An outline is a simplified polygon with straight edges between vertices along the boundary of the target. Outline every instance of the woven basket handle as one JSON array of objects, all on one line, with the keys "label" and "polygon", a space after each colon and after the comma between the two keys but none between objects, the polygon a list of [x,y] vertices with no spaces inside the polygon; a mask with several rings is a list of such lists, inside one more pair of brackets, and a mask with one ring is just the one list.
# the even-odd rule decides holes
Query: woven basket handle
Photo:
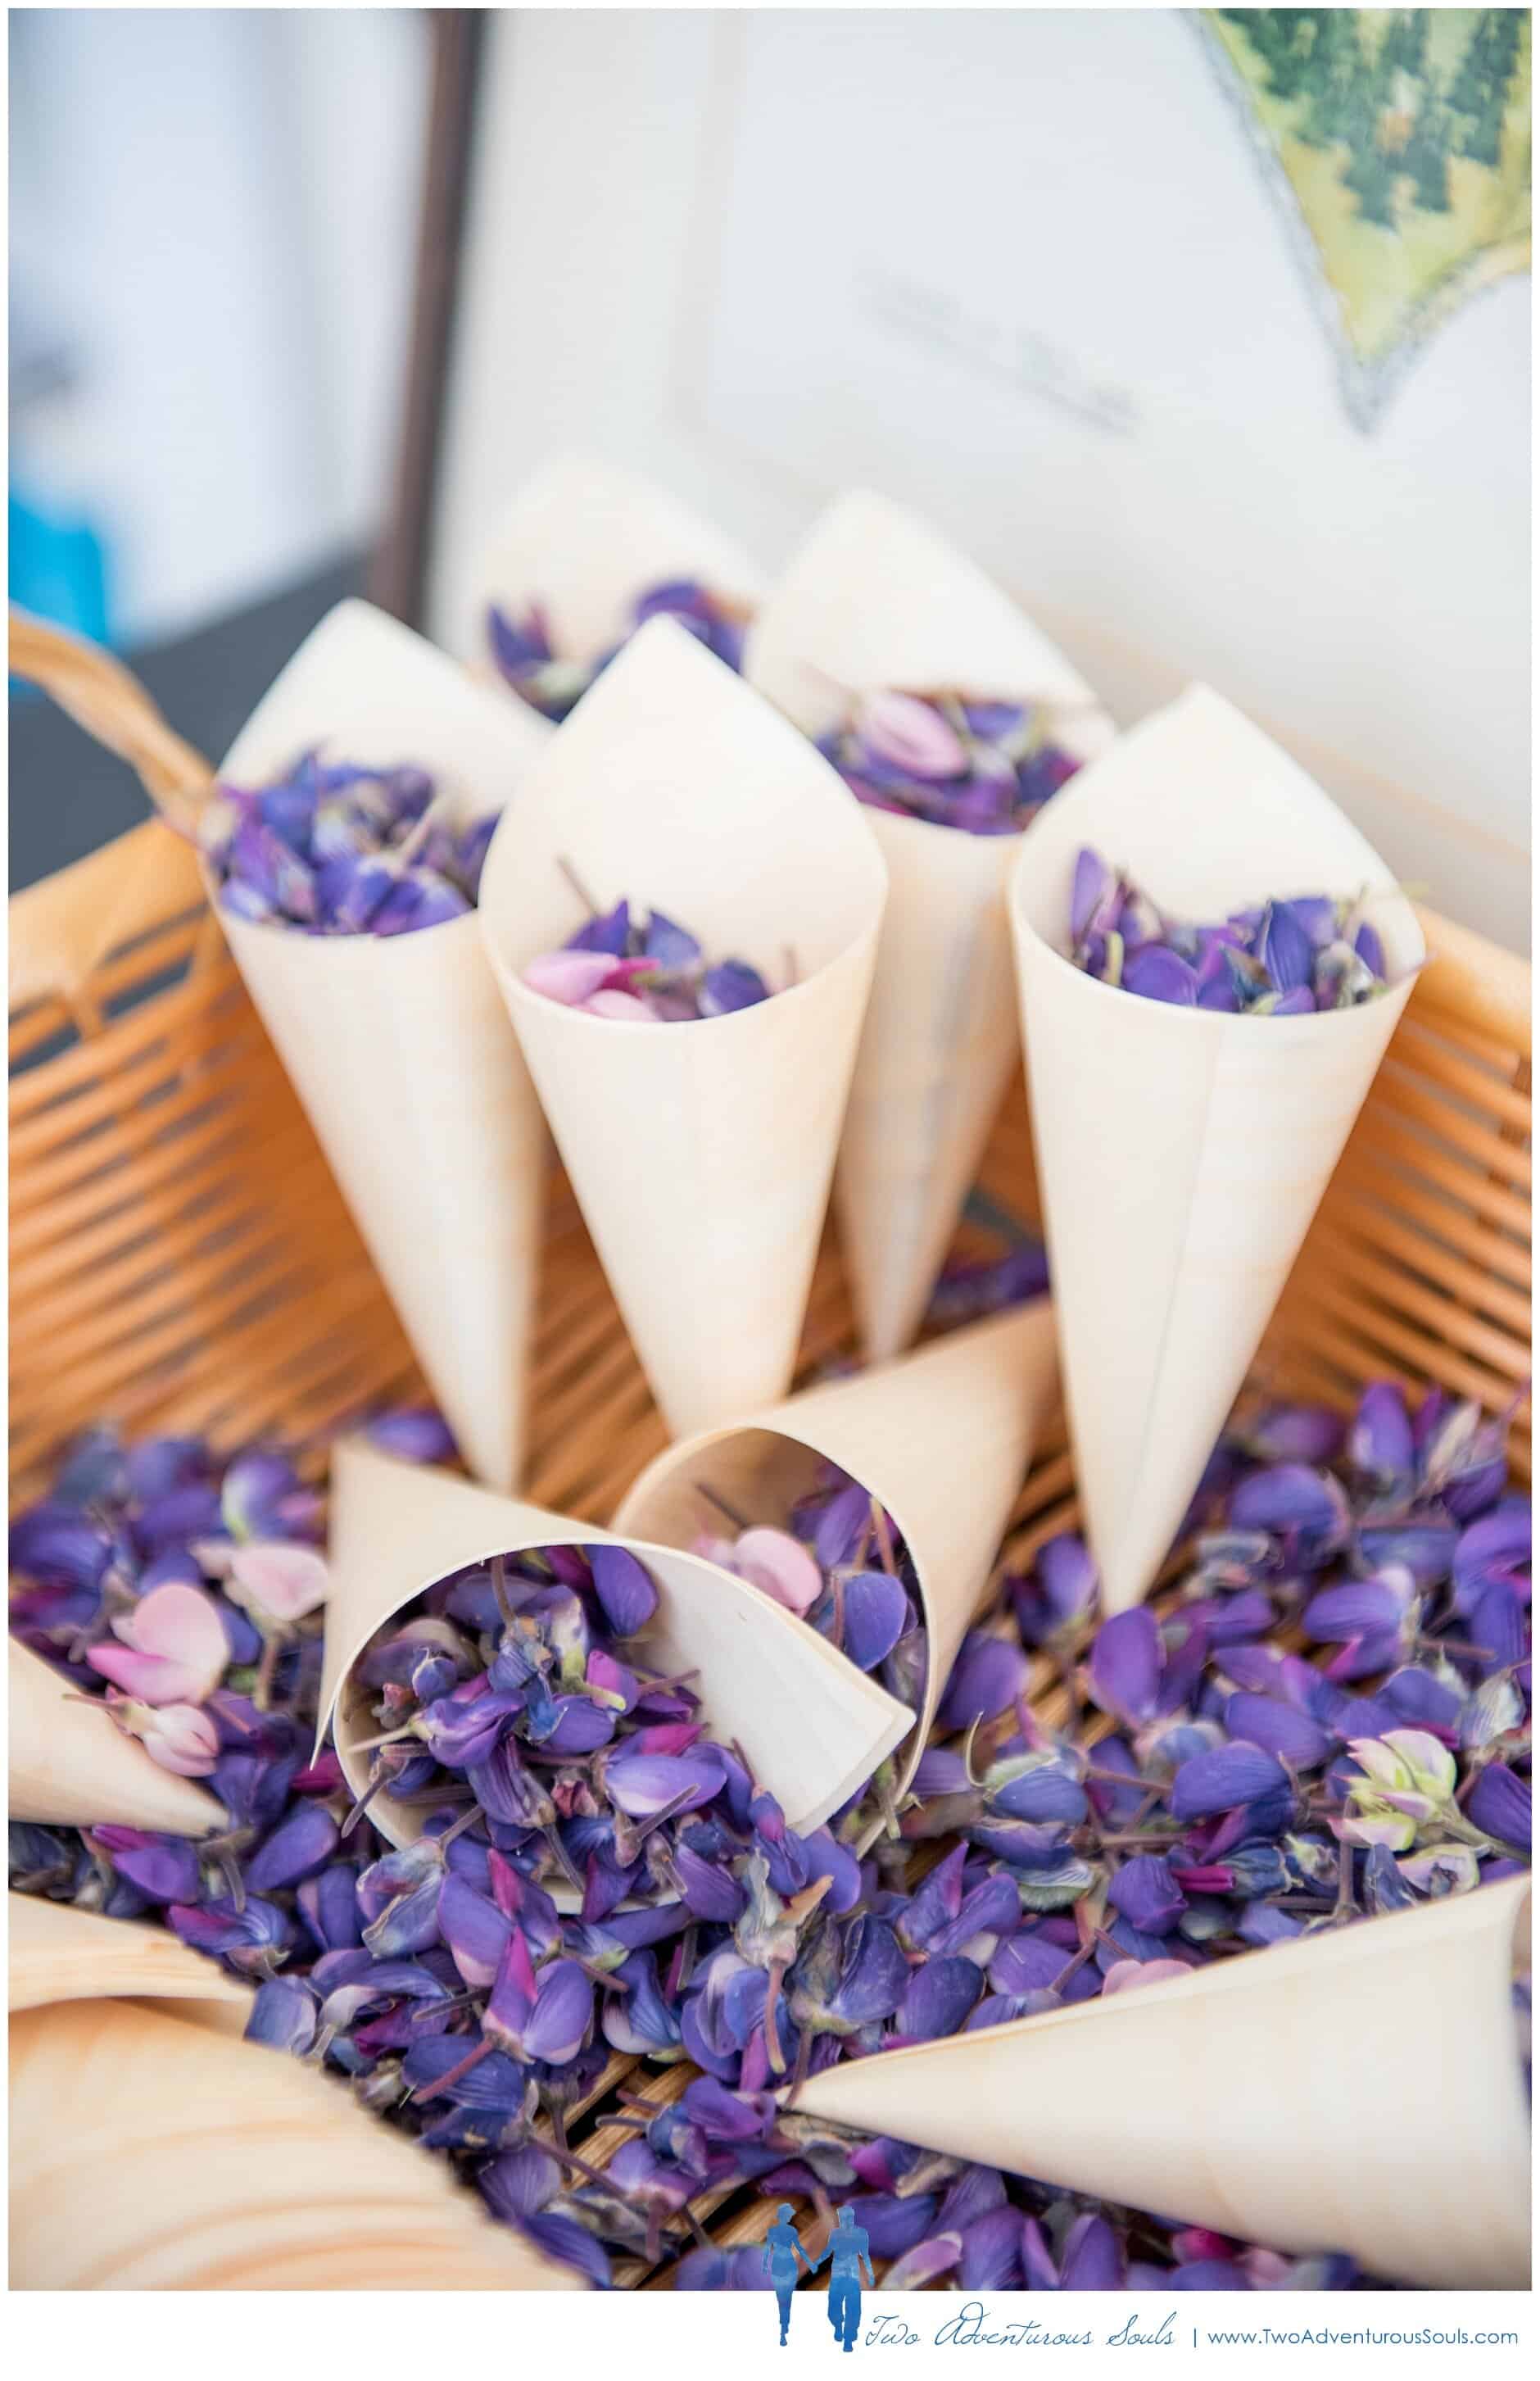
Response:
[{"label": "woven basket handle", "polygon": [[10,613],[9,665],[12,674],[39,685],[95,739],[131,764],[164,821],[184,836],[196,837],[198,817],[213,779],[208,763],[169,727],[144,689],[127,669],[102,650],[12,606]]}]

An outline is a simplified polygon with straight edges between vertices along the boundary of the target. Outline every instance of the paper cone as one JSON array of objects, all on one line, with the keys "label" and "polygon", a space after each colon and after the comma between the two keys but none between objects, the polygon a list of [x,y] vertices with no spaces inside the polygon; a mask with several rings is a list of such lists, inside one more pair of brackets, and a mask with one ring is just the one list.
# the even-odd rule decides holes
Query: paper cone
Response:
[{"label": "paper cone", "polygon": [[914,1561],[929,1642],[925,1699],[901,1760],[899,1791],[907,1789],[957,1652],[994,1564],[1000,1539],[1030,1463],[1034,1440],[1055,1398],[1058,1365],[1051,1313],[1046,1300],[955,1332],[899,1361],[806,1392],[737,1424],[707,1432],[666,1449],[637,1481],[615,1516],[616,1531],[676,1546],[691,1546],[703,1530],[720,1533],[722,1516],[700,1492],[711,1487],[749,1522],[784,1527],[792,1505],[817,1486],[823,1461],[834,1462],[872,1493],[892,1516]]},{"label": "paper cone", "polygon": [[[866,814],[888,866],[890,894],[836,1171],[835,1201],[863,1344],[874,1361],[894,1355],[914,1337],[976,1176],[1020,1044],[1004,893],[1021,838],[981,836],[868,808]],[[1116,731],[1079,673],[983,572],[916,518],[871,492],[851,491],[825,511],[759,611],[746,651],[745,676],[815,739],[842,725],[857,695],[887,689],[920,693],[944,690],[1051,706],[1057,741],[1084,761],[1107,749]]]},{"label": "paper cone", "polygon": [[12,1638],[9,1642],[9,1814],[15,1820],[72,1827],[112,1823],[188,1837],[201,1836],[226,1824],[224,1809],[200,1784],[159,1767],[140,1744],[123,1734],[105,1711],[71,1699],[74,1691],[45,1661]]},{"label": "paper cone", "polygon": [[1443,2288],[1524,2288],[1529,2281],[1529,2122],[1510,1999],[1514,1931],[1523,1923],[1529,1880],[1518,1878],[1334,1934],[1243,1956],[1193,1974],[934,2044],[851,2062],[813,2078],[797,2095],[798,2110],[1293,2253],[1347,2252],[1372,2276]]},{"label": "paper cone", "polygon": [[[246,983],[293,1081],[439,1402],[472,1470],[502,1488],[516,1484],[524,1430],[526,1358],[544,1174],[544,1135],[535,1097],[485,959],[474,915],[399,937],[317,937],[221,911],[219,916]],[[335,606],[299,650],[227,753],[220,775],[235,785],[260,785],[315,742],[337,758],[422,763],[465,820],[503,805],[539,743],[521,721],[412,632],[367,604],[350,601]]]},{"label": "paper cone", "polygon": [[236,2030],[243,2029],[252,1998],[251,1989],[228,1974],[217,1962],[194,1952],[159,1926],[113,1919],[22,1892],[7,1894],[8,2005],[11,2013],[61,2001],[129,1997],[218,2005],[232,2011]]},{"label": "paper cone", "polygon": [[[342,1768],[356,1796],[369,1784],[370,1758],[358,1742],[379,1733],[368,1696],[351,1679],[352,1666],[378,1628],[417,1594],[464,1566],[539,1545],[624,1543],[646,1564],[661,1591],[658,1616],[636,1645],[647,1666],[670,1676],[692,1670],[704,1720],[720,1741],[739,1741],[758,1780],[782,1802],[791,1825],[802,1832],[817,1829],[865,1783],[912,1725],[912,1714],[848,1663],[816,1631],[732,1575],[689,1554],[613,1534],[587,1522],[492,1495],[440,1471],[403,1464],[353,1439],[340,1444],[333,1459],[331,1545],[333,1578],[321,1694],[322,1732],[331,1721]],[[414,1840],[426,1815],[382,1792],[369,1805],[374,1825],[395,1844]]]},{"label": "paper cone", "polygon": [[164,2011],[101,1999],[30,2010],[10,2021],[11,2288],[42,2290],[558,2289],[581,2287],[576,2277],[484,2216],[474,2194],[456,2185],[447,2166],[352,2103],[345,2088],[285,2056],[177,2021]]},{"label": "paper cone", "polygon": [[[1109,1612],[1140,1601],[1167,1554],[1426,954],[1414,913],[1376,855],[1309,776],[1220,697],[1199,686],[1143,724],[1051,801],[1024,836],[1011,895],[1036,1151],[1079,1485]],[[1170,914],[1205,922],[1272,897],[1379,891],[1372,910],[1394,988],[1359,1009],[1296,1018],[1229,1016],[1171,1007],[1101,983],[1065,959],[1074,857],[1085,845],[1123,868]]]},{"label": "paper cone", "polygon": [[[492,841],[482,885],[481,926],[531,1072],[599,1252],[660,1405],[676,1436],[741,1414],[784,1393],[794,1360],[881,916],[885,871],[858,804],[807,742],[677,626],[656,619],[638,634],[548,746]],[[598,899],[658,907],[698,935],[712,958],[741,957],[783,984],[792,950],[799,981],[757,1007],[688,1023],[624,1022],[579,1014],[527,988],[522,970],[583,923],[583,910],[557,861],[564,856]]]},{"label": "paper cone", "polygon": [[594,657],[612,646],[626,627],[634,601],[651,586],[690,578],[735,606],[751,611],[763,592],[762,574],[745,550],[654,482],[587,456],[570,455],[550,459],[526,482],[503,517],[475,568],[465,631],[477,672],[503,689],[546,735],[552,728],[498,678],[489,657],[485,614],[491,604],[515,616],[536,601],[543,611],[555,653],[565,660]]}]

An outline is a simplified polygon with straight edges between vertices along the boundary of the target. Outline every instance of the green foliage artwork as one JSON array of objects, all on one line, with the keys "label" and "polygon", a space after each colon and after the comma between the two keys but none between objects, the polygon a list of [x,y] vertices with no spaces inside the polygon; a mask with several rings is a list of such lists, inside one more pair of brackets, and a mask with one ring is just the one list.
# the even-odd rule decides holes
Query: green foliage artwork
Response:
[{"label": "green foliage artwork", "polygon": [[1362,427],[1371,426],[1422,343],[1469,297],[1531,264],[1531,21],[1527,9],[1217,9],[1200,12],[1205,33],[1299,240],[1318,303],[1339,349],[1347,407]]}]

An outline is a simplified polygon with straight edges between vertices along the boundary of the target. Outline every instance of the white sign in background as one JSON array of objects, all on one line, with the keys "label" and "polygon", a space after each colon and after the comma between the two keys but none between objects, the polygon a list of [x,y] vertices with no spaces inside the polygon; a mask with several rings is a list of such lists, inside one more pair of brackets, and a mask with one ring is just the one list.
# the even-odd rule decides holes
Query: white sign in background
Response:
[{"label": "white sign in background", "polygon": [[478,524],[548,446],[590,445],[659,473],[777,561],[837,486],[861,481],[921,507],[1025,599],[1129,722],[1193,677],[1207,678],[1291,745],[1431,902],[1516,947],[1527,939],[1529,280],[1500,282],[1434,330],[1370,431],[1350,419],[1320,302],[1235,103],[1194,20],[1176,10],[1009,10],[526,14],[498,26],[481,135],[440,551],[441,627],[466,641],[454,597]]}]

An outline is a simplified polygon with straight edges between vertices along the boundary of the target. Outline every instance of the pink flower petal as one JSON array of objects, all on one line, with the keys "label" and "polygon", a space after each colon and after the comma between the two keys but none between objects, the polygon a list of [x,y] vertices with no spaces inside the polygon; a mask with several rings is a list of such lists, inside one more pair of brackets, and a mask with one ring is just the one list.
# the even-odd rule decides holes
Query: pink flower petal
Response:
[{"label": "pink flower petal", "polygon": [[200,1703],[218,1686],[229,1658],[228,1642],[215,1605],[203,1590],[188,1582],[169,1581],[151,1591],[127,1613],[113,1622],[121,1646],[101,1645],[89,1648],[88,1657],[97,1671],[152,1704]]},{"label": "pink flower petal", "polygon": [[968,764],[966,750],[949,722],[929,704],[912,695],[895,691],[879,691],[862,699],[858,720],[859,734],[880,758],[924,779],[945,778],[965,774]]},{"label": "pink flower petal", "polygon": [[648,1004],[635,995],[619,989],[603,989],[577,1004],[581,1013],[624,1021],[655,1021],[654,1013]]},{"label": "pink flower petal", "polygon": [[167,1705],[186,1700],[188,1679],[182,1665],[136,1652],[133,1648],[118,1643],[104,1642],[87,1648],[87,1658],[91,1667],[127,1694],[152,1705]]},{"label": "pink flower petal", "polygon": [[181,1777],[209,1776],[216,1764],[219,1750],[218,1731],[210,1716],[191,1703],[172,1703],[156,1708],[109,1688],[106,1700],[114,1721],[125,1733],[141,1740],[150,1757],[164,1769]]},{"label": "pink flower petal", "polygon": [[311,1547],[297,1544],[255,1542],[236,1548],[230,1566],[232,1587],[240,1602],[249,1598],[270,1617],[280,1621],[293,1621],[304,1617],[324,1604],[329,1592],[329,1570],[324,1558]]},{"label": "pink flower petal", "polygon": [[587,951],[556,950],[537,956],[524,970],[524,981],[529,987],[562,1005],[581,1006],[608,981],[616,964],[612,955]]},{"label": "pink flower petal", "polygon": [[807,1612],[824,1591],[823,1574],[810,1552],[786,1532],[770,1526],[757,1526],[743,1532],[736,1541],[732,1566],[739,1575],[789,1610],[800,1616]]},{"label": "pink flower petal", "polygon": [[1193,1971],[1181,1961],[1164,1960],[1140,1960],[1129,1959],[1116,1962],[1108,1970],[1103,1984],[1103,1996],[1121,1991],[1137,1989],[1164,1981],[1182,1978],[1191,1974]]}]

